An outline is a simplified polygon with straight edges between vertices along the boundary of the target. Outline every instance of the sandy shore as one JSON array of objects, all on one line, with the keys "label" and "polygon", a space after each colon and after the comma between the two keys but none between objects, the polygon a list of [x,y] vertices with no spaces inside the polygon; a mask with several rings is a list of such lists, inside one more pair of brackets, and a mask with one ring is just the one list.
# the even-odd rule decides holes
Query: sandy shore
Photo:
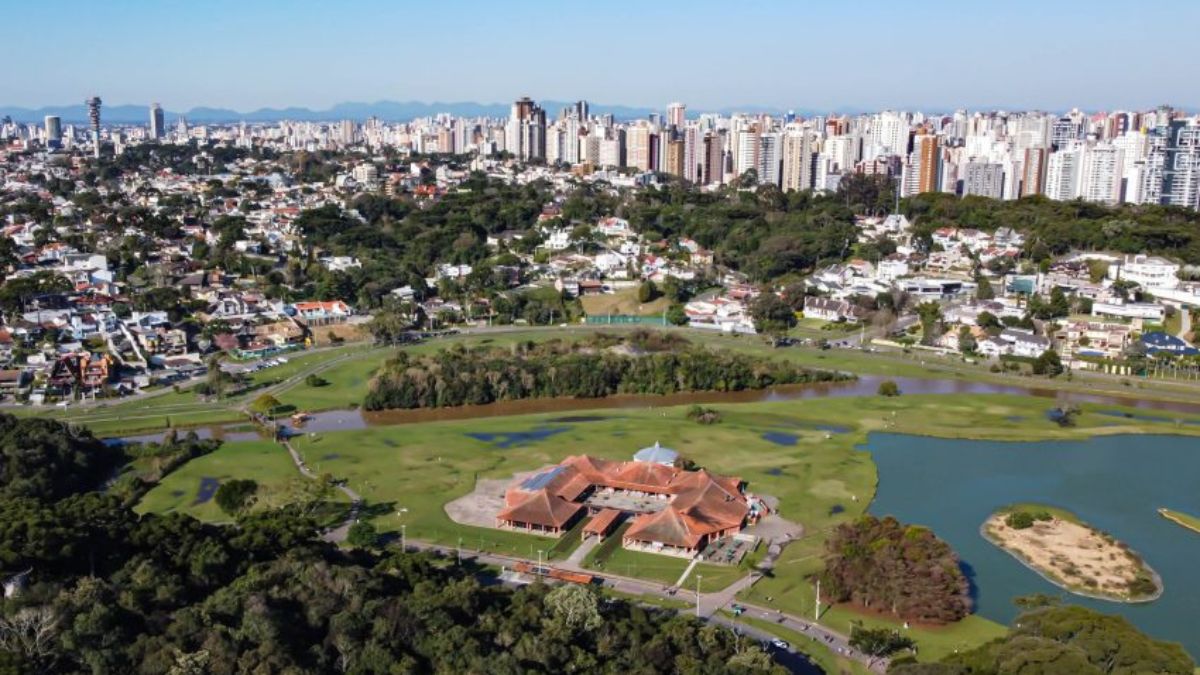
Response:
[{"label": "sandy shore", "polygon": [[[1111,536],[1080,523],[1054,516],[1049,520],[1035,521],[1031,527],[1020,529],[1009,527],[1005,521],[1008,511],[1002,511],[991,515],[981,528],[982,535],[1055,585],[1077,595],[1121,602],[1147,602],[1158,598],[1162,592],[1162,584],[1157,574],[1134,553]],[[1153,580],[1155,592],[1133,595],[1129,585],[1140,578]]]}]

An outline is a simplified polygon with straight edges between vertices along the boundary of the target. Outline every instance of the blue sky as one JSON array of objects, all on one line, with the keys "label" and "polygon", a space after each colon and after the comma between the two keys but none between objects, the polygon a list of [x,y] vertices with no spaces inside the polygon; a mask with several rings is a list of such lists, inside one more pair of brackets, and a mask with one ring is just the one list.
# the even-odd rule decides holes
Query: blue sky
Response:
[{"label": "blue sky", "polygon": [[161,102],[172,111],[202,105],[243,110],[294,105],[322,108],[341,101],[407,100],[504,102],[526,93],[534,98],[657,106],[679,99],[694,109],[752,105],[805,109],[1008,107],[1112,109],[1170,103],[1183,107],[1199,107],[1200,50],[1195,45],[1200,6],[1198,0],[1005,0],[812,2],[808,0],[538,2],[453,0],[415,2],[371,0],[324,2],[304,0],[55,0],[12,7],[1,47],[0,104],[29,106],[74,103],[95,91],[109,104]]}]

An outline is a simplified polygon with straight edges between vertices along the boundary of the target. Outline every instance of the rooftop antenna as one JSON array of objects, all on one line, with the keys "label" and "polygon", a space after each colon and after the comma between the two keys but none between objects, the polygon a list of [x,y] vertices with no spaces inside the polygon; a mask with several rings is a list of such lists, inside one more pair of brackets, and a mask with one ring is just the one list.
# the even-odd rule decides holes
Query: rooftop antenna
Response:
[{"label": "rooftop antenna", "polygon": [[92,134],[94,149],[94,158],[100,159],[100,125],[101,119],[100,114],[102,102],[99,96],[91,96],[86,102],[90,122],[92,130]]}]

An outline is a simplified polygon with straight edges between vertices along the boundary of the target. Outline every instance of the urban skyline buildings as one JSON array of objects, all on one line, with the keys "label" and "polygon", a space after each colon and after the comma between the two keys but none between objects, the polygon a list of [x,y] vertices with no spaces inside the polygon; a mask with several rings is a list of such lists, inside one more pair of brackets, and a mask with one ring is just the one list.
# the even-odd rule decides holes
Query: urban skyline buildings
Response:
[{"label": "urban skyline buildings", "polygon": [[[689,115],[686,103],[675,101],[640,118],[619,120],[610,114],[596,115],[586,99],[563,105],[554,119],[530,96],[513,101],[507,118],[470,118],[444,114],[397,124],[371,119],[361,123],[346,118],[334,124],[302,123],[308,128],[329,128],[328,141],[344,147],[358,143],[407,146],[413,152],[495,155],[500,152],[519,161],[571,167],[581,171],[610,170],[668,174],[702,186],[725,185],[753,170],[758,183],[774,184],[784,190],[835,190],[843,177],[854,172],[895,178],[903,197],[936,191],[1008,200],[1038,194],[1057,200],[1082,199],[1106,204],[1149,203],[1200,208],[1200,119],[1163,106],[1153,110],[1052,114],[1035,111],[957,111],[947,114],[887,110],[861,115],[811,115],[749,113]],[[110,128],[106,137],[116,146],[141,139],[166,140],[206,134],[211,125],[188,126],[181,118],[169,133],[161,104],[149,107],[149,124],[141,131]],[[72,128],[62,129],[61,118],[47,116],[38,132],[48,146],[71,145]],[[100,150],[99,97],[88,100],[94,154]],[[238,135],[253,134],[242,123]]]}]

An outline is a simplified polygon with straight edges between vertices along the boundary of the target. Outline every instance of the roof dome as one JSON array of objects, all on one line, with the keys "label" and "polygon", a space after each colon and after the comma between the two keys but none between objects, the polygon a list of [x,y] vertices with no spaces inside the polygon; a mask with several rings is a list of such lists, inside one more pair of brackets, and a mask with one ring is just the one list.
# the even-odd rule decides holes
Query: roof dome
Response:
[{"label": "roof dome", "polygon": [[657,440],[654,445],[643,448],[635,453],[633,457],[634,461],[656,463],[670,466],[674,464],[678,454],[675,450],[661,446]]}]

